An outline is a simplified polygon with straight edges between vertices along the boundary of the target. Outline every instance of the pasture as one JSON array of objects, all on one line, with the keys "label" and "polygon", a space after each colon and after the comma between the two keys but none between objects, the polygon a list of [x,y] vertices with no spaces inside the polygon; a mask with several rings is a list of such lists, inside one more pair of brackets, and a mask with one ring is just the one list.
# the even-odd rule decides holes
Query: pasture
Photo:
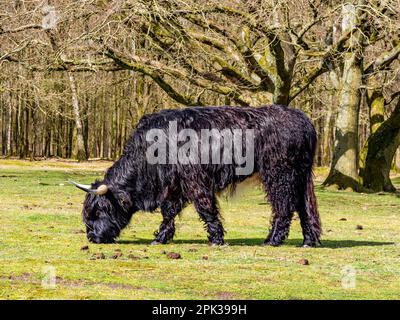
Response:
[{"label": "pasture", "polygon": [[[66,182],[69,178],[86,184],[102,176],[110,162],[92,162],[84,163],[51,161],[29,162],[13,160],[0,160],[0,299],[397,299],[400,287],[400,199],[394,194],[364,194],[320,188],[320,184],[327,172],[323,169],[316,169],[316,190],[323,227],[322,246],[314,249],[301,247],[302,237],[298,217],[294,218],[288,241],[280,247],[264,247],[260,245],[265,238],[270,218],[270,206],[265,200],[261,188],[249,185],[240,187],[233,199],[221,195],[220,202],[228,246],[208,247],[203,226],[192,206],[187,207],[177,221],[177,232],[173,243],[162,246],[149,246],[161,220],[160,213],[136,213],[116,244],[88,244],[80,216],[84,194]],[[53,286],[46,285],[50,271],[55,277]],[[179,253],[182,259],[171,259],[169,252]],[[394,184],[400,188],[400,178],[393,177]]]}]

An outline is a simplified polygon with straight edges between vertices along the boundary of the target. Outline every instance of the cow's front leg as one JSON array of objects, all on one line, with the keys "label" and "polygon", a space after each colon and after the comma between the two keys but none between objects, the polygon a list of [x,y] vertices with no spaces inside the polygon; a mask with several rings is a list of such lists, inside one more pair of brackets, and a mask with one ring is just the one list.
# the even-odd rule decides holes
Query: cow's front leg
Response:
[{"label": "cow's front leg", "polygon": [[174,221],[176,216],[182,209],[184,205],[184,201],[180,200],[178,201],[166,201],[161,204],[161,209],[163,220],[158,231],[155,232],[155,240],[150,244],[154,245],[161,244],[166,244],[168,241],[173,239],[175,232],[175,223]]}]

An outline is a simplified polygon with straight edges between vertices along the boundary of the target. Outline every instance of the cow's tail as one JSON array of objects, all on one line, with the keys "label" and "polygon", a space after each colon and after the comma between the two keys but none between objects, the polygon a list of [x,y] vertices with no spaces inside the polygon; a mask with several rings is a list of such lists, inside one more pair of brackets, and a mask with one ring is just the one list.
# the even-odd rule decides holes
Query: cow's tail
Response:
[{"label": "cow's tail", "polygon": [[306,155],[307,168],[305,172],[306,174],[305,178],[306,180],[305,192],[304,193],[305,209],[310,229],[311,235],[314,241],[320,243],[321,229],[321,223],[317,205],[317,202],[314,189],[313,176],[313,163],[316,150],[317,142],[317,135],[314,126],[309,122],[310,127],[307,134],[306,139],[307,150]]},{"label": "cow's tail", "polygon": [[311,169],[307,177],[305,197],[305,208],[308,219],[309,224],[313,238],[320,244],[321,228],[321,223],[315,194],[314,190],[313,175]]}]

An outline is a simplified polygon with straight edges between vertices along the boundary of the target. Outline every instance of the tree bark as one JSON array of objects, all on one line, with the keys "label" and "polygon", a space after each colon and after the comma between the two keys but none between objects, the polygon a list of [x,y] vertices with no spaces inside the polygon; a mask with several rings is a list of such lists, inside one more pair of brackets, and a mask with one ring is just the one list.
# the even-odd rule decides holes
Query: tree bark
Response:
[{"label": "tree bark", "polygon": [[395,157],[393,163],[393,170],[395,170],[398,174],[400,171],[400,148],[397,148],[395,155]]},{"label": "tree bark", "polygon": [[[344,65],[341,86],[340,99],[335,128],[335,147],[329,175],[323,184],[326,186],[335,185],[340,189],[351,189],[355,191],[359,191],[358,173],[358,131],[360,100],[360,88],[362,84],[363,58],[363,50],[360,31],[356,31],[349,39],[349,50],[344,55]],[[344,9],[343,21],[348,21],[347,25],[342,24],[348,29],[353,29],[357,21],[357,10],[353,5],[345,4]]]},{"label": "tree bark", "polygon": [[6,131],[6,153],[5,151],[6,156],[11,156],[12,150],[11,137],[12,139],[12,100],[10,96],[9,105],[7,111],[8,111],[6,119],[7,126]]},{"label": "tree bark", "polygon": [[86,153],[83,134],[83,128],[78,99],[75,79],[72,73],[68,73],[69,79],[72,98],[72,104],[76,130],[77,155],[78,161],[84,161],[88,159]]},{"label": "tree bark", "polygon": [[385,191],[390,192],[396,191],[390,179],[390,171],[393,159],[400,144],[400,99],[394,110],[386,121],[382,122],[376,130],[371,133],[365,144],[361,153],[360,170],[360,181],[363,187],[375,192]]}]

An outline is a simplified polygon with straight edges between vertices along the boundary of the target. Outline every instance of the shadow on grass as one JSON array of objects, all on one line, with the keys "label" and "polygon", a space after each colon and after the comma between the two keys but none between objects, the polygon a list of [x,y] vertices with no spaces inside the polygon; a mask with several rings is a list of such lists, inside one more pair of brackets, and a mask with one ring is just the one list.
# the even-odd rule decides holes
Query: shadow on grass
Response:
[{"label": "shadow on grass", "polygon": [[[342,248],[347,248],[369,246],[377,246],[394,245],[394,242],[363,241],[353,240],[322,240],[321,248],[329,248],[333,249]],[[231,246],[261,246],[264,240],[265,239],[260,238],[240,239],[230,239],[226,239],[226,243]],[[123,244],[150,244],[153,239],[137,239],[135,240],[120,240],[116,243]],[[173,244],[207,244],[209,241],[200,239],[196,240],[177,240],[172,241]],[[289,239],[284,242],[283,247],[287,246],[292,247],[301,247],[303,240],[301,239]]]}]

